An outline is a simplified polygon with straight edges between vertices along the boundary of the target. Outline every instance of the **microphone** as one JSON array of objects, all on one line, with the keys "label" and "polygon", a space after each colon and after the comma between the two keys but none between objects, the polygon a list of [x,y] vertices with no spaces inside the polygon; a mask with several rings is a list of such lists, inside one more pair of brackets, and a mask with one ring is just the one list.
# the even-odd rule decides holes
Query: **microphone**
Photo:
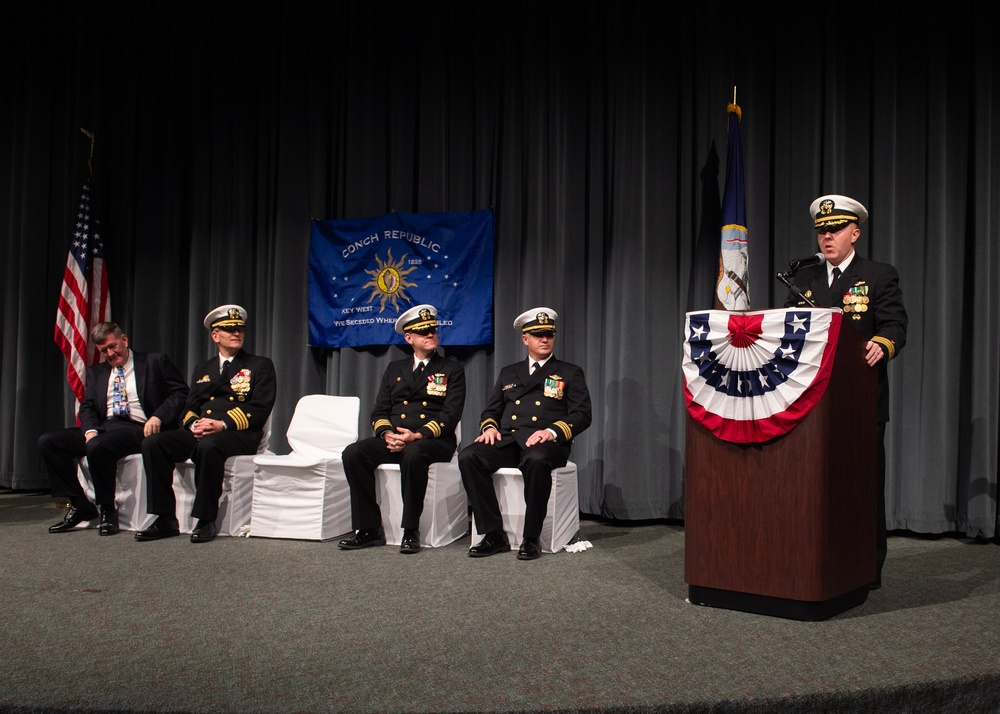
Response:
[{"label": "microphone", "polygon": [[821,253],[815,253],[815,254],[791,260],[789,264],[791,270],[796,271],[802,268],[817,265],[821,265],[826,262],[825,256]]}]

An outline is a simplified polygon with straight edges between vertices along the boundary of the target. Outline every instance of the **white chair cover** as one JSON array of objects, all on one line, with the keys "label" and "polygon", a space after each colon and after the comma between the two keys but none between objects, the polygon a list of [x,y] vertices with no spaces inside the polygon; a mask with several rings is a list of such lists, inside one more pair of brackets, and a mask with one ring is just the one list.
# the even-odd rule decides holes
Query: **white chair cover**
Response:
[{"label": "white chair cover", "polygon": [[[468,500],[457,465],[457,450],[449,464],[436,463],[431,465],[428,472],[428,482],[419,527],[421,545],[428,547],[438,547],[447,545],[463,537],[468,532],[469,514]],[[402,538],[401,520],[403,507],[401,488],[401,472],[398,464],[382,464],[375,471],[377,501],[379,502],[387,544],[399,545]],[[459,422],[455,429],[457,443],[461,449],[461,426]]]},{"label": "white chair cover", "polygon": [[350,495],[341,457],[344,448],[357,440],[360,399],[354,396],[306,395],[298,401],[286,434],[292,453],[285,455],[263,455],[255,457],[256,472],[254,476],[250,536],[317,540],[328,540],[351,531]]},{"label": "white chair cover", "polygon": [[[540,537],[540,544],[543,552],[554,553],[563,549],[579,531],[579,510],[577,468],[576,463],[568,462],[566,466],[552,470],[552,486]],[[513,547],[517,548],[522,539],[526,506],[524,494],[524,480],[521,471],[515,468],[503,468],[495,472],[493,481],[502,515],[504,530]],[[484,534],[478,532],[473,514],[472,524],[473,544],[477,543]]]},{"label": "white chair cover", "polygon": [[[230,457],[226,462],[222,494],[216,526],[220,535],[237,535],[250,523],[253,476],[255,468],[253,455]],[[122,530],[131,531],[142,530],[152,525],[155,516],[146,512],[146,484],[141,454],[131,454],[119,460],[117,465],[115,501],[119,516],[119,525]],[[193,461],[187,460],[176,465],[174,472],[173,485],[176,502],[176,512],[181,532],[190,534],[197,522],[190,514],[195,494]],[[95,495],[86,458],[79,460],[78,478],[88,498],[93,501]],[[266,421],[257,454],[270,453],[268,448],[271,432],[271,417]],[[88,527],[86,523],[77,527]]]},{"label": "white chair cover", "polygon": [[[151,526],[156,516],[146,513],[146,486],[141,454],[131,454],[119,460],[117,464],[115,500],[119,518],[119,528],[128,531],[142,530]],[[88,498],[93,502],[96,496],[86,457],[79,459],[78,479]],[[88,528],[90,523],[83,521],[77,528]]]},{"label": "white chair cover", "polygon": [[[254,455],[241,455],[228,458],[225,465],[223,487],[216,524],[218,534],[228,536],[242,535],[244,530],[250,524],[254,474],[255,470]],[[194,479],[194,464],[190,459],[175,465],[173,488],[177,505],[176,510],[180,531],[184,533],[190,533],[198,521],[190,515],[196,493]],[[272,419],[269,415],[264,427],[261,440],[258,446],[257,455],[268,454]]]}]

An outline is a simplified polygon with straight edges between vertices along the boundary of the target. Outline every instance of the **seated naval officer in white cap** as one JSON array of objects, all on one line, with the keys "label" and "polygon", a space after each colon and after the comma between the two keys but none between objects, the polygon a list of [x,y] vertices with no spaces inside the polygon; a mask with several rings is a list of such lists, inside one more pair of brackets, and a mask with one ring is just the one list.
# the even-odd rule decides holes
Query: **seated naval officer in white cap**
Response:
[{"label": "seated naval officer in white cap", "polygon": [[[861,334],[866,341],[864,354],[858,356],[878,372],[878,395],[877,410],[879,457],[878,469],[876,541],[877,576],[871,587],[876,590],[881,584],[881,573],[887,552],[885,501],[884,497],[885,463],[884,436],[886,423],[889,418],[889,388],[887,376],[887,363],[896,356],[905,344],[908,319],[903,302],[898,273],[894,266],[866,259],[855,251],[855,245],[861,235],[860,227],[868,218],[868,210],[859,201],[843,195],[831,194],[817,197],[808,209],[817,234],[818,247],[826,263],[803,268],[797,274],[796,282],[805,297],[810,298],[817,307],[836,307],[844,310],[844,316]],[[786,300],[786,306],[804,306],[797,295],[790,292]]]},{"label": "seated naval officer in white cap", "polygon": [[276,379],[274,365],[269,358],[251,354],[243,349],[247,316],[246,310],[239,305],[225,304],[209,312],[203,322],[216,348],[216,354],[195,368],[187,401],[182,411],[180,429],[153,435],[143,441],[142,454],[147,486],[147,512],[158,516],[148,529],[136,532],[135,538],[141,542],[179,535],[179,529],[172,483],[175,464],[190,458],[195,464],[196,495],[191,515],[198,520],[191,536],[191,542],[201,543],[213,540],[217,533],[215,524],[222,490],[225,462],[229,456],[256,454],[276,397]]},{"label": "seated naval officer in white cap", "polygon": [[470,548],[470,557],[483,557],[509,551],[510,545],[503,529],[502,518],[493,483],[493,473],[503,467],[520,469],[524,477],[526,507],[523,537],[517,557],[523,560],[535,559],[541,556],[539,540],[551,487],[551,471],[567,464],[573,439],[589,427],[592,418],[589,392],[582,368],[553,356],[558,316],[550,307],[535,307],[515,318],[514,326],[527,349],[526,359],[502,368],[481,417],[480,435],[458,455],[461,475],[473,509],[478,529],[486,534],[481,541]]},{"label": "seated naval officer in white cap", "polygon": [[402,334],[413,352],[412,356],[390,363],[384,371],[371,415],[374,436],[362,439],[346,448],[343,453],[343,462],[351,494],[353,536],[338,543],[341,549],[350,550],[386,544],[381,513],[376,497],[375,470],[380,463],[399,463],[401,471],[401,487],[403,500],[401,553],[412,554],[420,551],[419,523],[424,503],[429,468],[432,463],[450,461],[457,446],[454,430],[461,417],[465,399],[465,378],[463,365],[454,359],[445,359],[437,352],[439,345],[437,310],[433,305],[421,304],[407,310],[395,321],[395,332]]}]

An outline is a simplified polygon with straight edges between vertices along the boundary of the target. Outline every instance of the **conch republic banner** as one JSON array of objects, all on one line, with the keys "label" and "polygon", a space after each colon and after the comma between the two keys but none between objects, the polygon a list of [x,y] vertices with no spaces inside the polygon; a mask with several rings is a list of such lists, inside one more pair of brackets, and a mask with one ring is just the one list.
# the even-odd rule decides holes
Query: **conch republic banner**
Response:
[{"label": "conch republic banner", "polygon": [[743,313],[715,310],[686,313],[683,371],[688,414],[720,439],[736,443],[760,443],[787,433],[804,418],[819,401],[828,386],[841,326],[842,311],[828,308],[791,308]]},{"label": "conch republic banner", "polygon": [[366,218],[313,221],[309,262],[309,344],[313,347],[341,348],[404,343],[404,338],[393,330],[397,317],[414,305],[428,303],[437,308],[441,345],[479,345],[492,343],[494,224],[492,210],[428,213],[394,213]]}]

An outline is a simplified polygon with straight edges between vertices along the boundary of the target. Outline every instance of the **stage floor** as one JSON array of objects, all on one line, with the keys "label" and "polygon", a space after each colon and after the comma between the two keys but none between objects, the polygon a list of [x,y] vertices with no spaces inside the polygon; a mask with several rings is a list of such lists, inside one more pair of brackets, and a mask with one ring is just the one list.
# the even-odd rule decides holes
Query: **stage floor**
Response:
[{"label": "stage floor", "polygon": [[536,561],[518,561],[513,553],[478,560],[467,557],[468,540],[407,556],[390,547],[341,552],[334,543],[224,537],[207,544],[192,544],[184,537],[140,544],[129,533],[100,538],[95,529],[52,536],[45,529],[62,517],[49,496],[0,492],[0,565],[2,572],[0,711],[179,712],[812,711],[996,711],[1000,706],[1000,546],[956,538],[891,537],[882,590],[873,591],[863,604],[826,621],[805,622],[688,604],[684,576],[684,528],[670,525],[617,526],[584,519],[580,536],[593,546],[583,552],[546,555]]}]

